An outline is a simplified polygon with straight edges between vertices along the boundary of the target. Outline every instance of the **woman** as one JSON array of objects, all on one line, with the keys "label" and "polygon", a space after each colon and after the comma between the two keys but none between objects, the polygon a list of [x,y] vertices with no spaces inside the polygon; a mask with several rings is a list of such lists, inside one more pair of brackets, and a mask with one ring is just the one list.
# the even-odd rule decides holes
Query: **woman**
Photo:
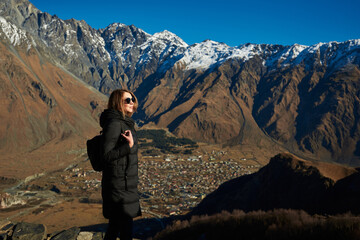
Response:
[{"label": "woman", "polygon": [[133,218],[141,215],[141,211],[139,201],[139,196],[137,188],[138,180],[138,159],[137,155],[138,147],[135,129],[134,128],[135,123],[131,117],[136,110],[138,105],[137,99],[133,93],[127,90],[117,89],[111,93],[108,103],[108,108],[100,115],[100,125],[103,129],[103,136],[104,158],[105,166],[103,171],[102,184],[103,212],[104,217],[109,219],[109,225],[104,239],[109,240],[115,239],[120,232],[120,240],[132,239],[132,232]]}]

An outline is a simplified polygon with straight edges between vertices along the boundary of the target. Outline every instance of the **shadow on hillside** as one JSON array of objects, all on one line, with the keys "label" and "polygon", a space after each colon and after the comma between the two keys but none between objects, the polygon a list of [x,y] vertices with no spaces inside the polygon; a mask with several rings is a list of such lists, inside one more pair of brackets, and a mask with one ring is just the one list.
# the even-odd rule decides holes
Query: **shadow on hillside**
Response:
[{"label": "shadow on hillside", "polygon": [[[173,222],[173,221],[183,219],[182,215],[177,217],[159,218],[146,218],[135,220],[133,229],[134,231],[134,238],[143,240],[150,239],[155,236],[158,232],[162,231],[165,227]],[[107,228],[107,224],[95,224],[97,225],[92,225],[81,227],[81,231],[98,232],[103,232],[105,233]]]}]

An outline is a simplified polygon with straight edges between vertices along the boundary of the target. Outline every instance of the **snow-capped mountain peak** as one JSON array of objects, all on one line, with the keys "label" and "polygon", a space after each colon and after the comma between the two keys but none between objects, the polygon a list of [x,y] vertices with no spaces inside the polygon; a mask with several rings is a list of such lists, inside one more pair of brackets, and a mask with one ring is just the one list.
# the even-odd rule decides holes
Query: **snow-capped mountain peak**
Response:
[{"label": "snow-capped mountain peak", "polygon": [[[55,16],[39,11],[27,1],[23,0],[22,5],[15,8],[12,1],[7,0],[0,4],[1,15],[0,24],[0,34],[6,36],[14,46],[18,44],[27,37],[34,47],[36,42],[44,45],[53,49],[55,55],[63,59],[62,63],[66,66],[76,58],[87,66],[82,69],[97,69],[99,75],[116,77],[125,74],[133,75],[139,69],[150,68],[152,73],[167,71],[177,63],[181,63],[185,70],[198,69],[207,70],[222,64],[229,59],[237,58],[241,63],[258,56],[263,63],[265,67],[276,68],[302,63],[306,59],[318,58],[317,63],[322,64],[344,64],[355,60],[349,52],[360,48],[360,40],[351,40],[341,43],[336,42],[322,43],[310,46],[296,44],[289,46],[261,44],[244,44],[237,47],[231,47],[223,43],[207,40],[190,46],[177,35],[167,30],[151,35],[133,25],[127,25],[120,23],[114,23],[103,29],[96,30],[92,28],[83,21],[71,20],[64,21]],[[347,54],[345,63],[338,62]],[[9,6],[15,10],[9,11]],[[8,19],[15,19],[10,22]]]},{"label": "snow-capped mountain peak", "polygon": [[231,47],[223,43],[216,42],[211,40],[207,40],[200,43],[192,45],[188,48],[184,54],[184,57],[180,61],[187,65],[186,69],[205,69],[213,67],[220,64],[229,59],[234,58],[238,58],[244,61],[248,60],[256,55],[258,55],[261,53],[259,45],[251,44],[240,45],[239,47]]},{"label": "snow-capped mountain peak", "polygon": [[127,25],[120,23],[113,23],[106,27],[106,30],[110,30],[110,31],[114,32],[118,31],[119,28],[123,28],[127,26]]},{"label": "snow-capped mountain peak", "polygon": [[186,47],[189,45],[185,42],[179,37],[173,33],[167,30],[164,30],[164,31],[156,33],[153,36],[154,39],[164,40],[169,42],[170,43],[177,45],[181,47]]},{"label": "snow-capped mountain peak", "polygon": [[180,61],[186,65],[186,69],[205,69],[212,66],[218,62],[223,62],[229,53],[229,47],[228,45],[209,40],[207,40],[200,43],[196,43],[188,47],[184,53],[182,58]]},{"label": "snow-capped mountain peak", "polygon": [[286,49],[284,53],[280,56],[281,59],[286,60],[286,62],[296,58],[303,50],[307,48],[307,46],[303,45],[295,44]]}]

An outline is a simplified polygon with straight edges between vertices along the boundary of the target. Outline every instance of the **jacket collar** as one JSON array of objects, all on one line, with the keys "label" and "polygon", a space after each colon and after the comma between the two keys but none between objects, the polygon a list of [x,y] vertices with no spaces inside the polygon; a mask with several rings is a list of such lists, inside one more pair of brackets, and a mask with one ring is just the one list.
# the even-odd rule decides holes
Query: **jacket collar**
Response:
[{"label": "jacket collar", "polygon": [[125,122],[129,127],[134,128],[135,123],[133,119],[130,117],[125,115],[124,117],[123,114],[123,113],[117,110],[111,109],[105,109],[102,113],[100,117],[100,125],[102,128],[112,120],[120,120],[125,121]]}]

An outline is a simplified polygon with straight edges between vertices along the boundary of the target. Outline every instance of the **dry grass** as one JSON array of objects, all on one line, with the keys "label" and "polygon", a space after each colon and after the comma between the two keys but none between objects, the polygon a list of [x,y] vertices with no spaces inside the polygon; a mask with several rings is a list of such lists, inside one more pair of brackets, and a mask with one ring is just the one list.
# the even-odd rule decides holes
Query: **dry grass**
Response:
[{"label": "dry grass", "polygon": [[354,216],[350,214],[329,217],[319,216],[312,216],[303,211],[295,210],[285,210],[281,209],[267,212],[258,211],[247,213],[237,210],[232,213],[226,212],[210,216],[194,216],[189,220],[177,221],[155,236],[153,240],[170,240],[184,239],[191,240],[202,239],[206,240],[219,239],[244,239],[261,240],[274,239],[279,240],[284,239],[312,239],[316,240],[323,239],[336,239],[338,240],[343,239],[352,240],[359,239],[360,235],[360,217]]}]

